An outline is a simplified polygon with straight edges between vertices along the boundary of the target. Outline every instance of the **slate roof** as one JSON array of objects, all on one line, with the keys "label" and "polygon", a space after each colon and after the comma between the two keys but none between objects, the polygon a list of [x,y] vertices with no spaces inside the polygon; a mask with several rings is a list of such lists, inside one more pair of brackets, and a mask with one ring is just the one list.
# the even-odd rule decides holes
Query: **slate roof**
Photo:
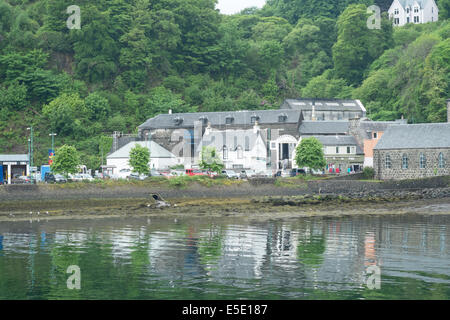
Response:
[{"label": "slate roof", "polygon": [[131,150],[137,144],[142,145],[140,146],[146,147],[150,146],[150,154],[151,158],[175,158],[175,155],[164,148],[155,142],[153,141],[133,141],[135,142],[130,142],[116,151],[107,156],[108,159],[117,158],[128,158]]},{"label": "slate roof", "polygon": [[24,162],[24,161],[28,162],[28,154],[0,154],[0,162]]},{"label": "slate roof", "polygon": [[299,127],[299,135],[311,135],[332,134],[343,134],[348,133],[349,121],[345,120],[327,121],[309,121],[304,120]]},{"label": "slate roof", "polygon": [[365,114],[366,110],[360,100],[342,99],[318,99],[300,98],[298,99],[286,99],[279,109],[307,110],[312,110],[313,102],[316,111],[361,111]]},{"label": "slate roof", "polygon": [[325,146],[356,146],[356,154],[364,154],[363,150],[361,148],[358,144],[356,140],[353,136],[341,136],[337,135],[335,136],[313,136],[316,138]]},{"label": "slate roof", "polygon": [[[249,148],[251,151],[254,147],[259,136],[261,135],[259,130],[257,134],[251,129],[247,130],[229,130],[211,131],[207,136],[206,133],[203,137],[202,144],[204,146],[215,146],[216,150],[221,151],[224,145],[229,149],[234,149],[235,142],[236,140],[236,147],[241,146],[245,151],[245,136],[249,137]],[[261,136],[263,143],[265,139]]]},{"label": "slate roof", "polygon": [[420,8],[424,8],[428,0],[399,0],[399,1],[403,8],[406,8],[408,6],[412,8],[416,1],[419,4]]},{"label": "slate roof", "polygon": [[[286,117],[284,123],[298,123],[300,116],[300,110],[251,110],[249,111],[210,112],[185,113],[165,114],[161,114],[149,119],[144,123],[139,126],[139,129],[177,128],[194,128],[194,121],[200,121],[205,118],[204,126],[209,122],[212,126],[225,125],[227,116],[233,118],[233,122],[232,125],[248,126],[252,126],[251,119],[252,116],[257,116],[259,124],[267,124],[280,123],[278,117],[282,115]],[[176,119],[183,120],[177,124]]]},{"label": "slate roof", "polygon": [[382,150],[385,149],[406,149],[429,148],[450,148],[450,123],[434,123],[432,124],[415,124],[390,126],[380,139],[374,149]]}]

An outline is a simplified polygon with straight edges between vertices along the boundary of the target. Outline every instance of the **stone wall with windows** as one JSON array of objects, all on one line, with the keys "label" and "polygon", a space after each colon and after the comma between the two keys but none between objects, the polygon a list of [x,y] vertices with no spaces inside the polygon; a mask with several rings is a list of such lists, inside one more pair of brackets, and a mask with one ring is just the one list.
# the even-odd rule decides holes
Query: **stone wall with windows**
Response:
[{"label": "stone wall with windows", "polygon": [[403,149],[381,150],[374,150],[374,161],[375,177],[376,179],[385,180],[394,179],[392,180],[409,179],[437,176],[450,175],[450,148],[443,149]]}]

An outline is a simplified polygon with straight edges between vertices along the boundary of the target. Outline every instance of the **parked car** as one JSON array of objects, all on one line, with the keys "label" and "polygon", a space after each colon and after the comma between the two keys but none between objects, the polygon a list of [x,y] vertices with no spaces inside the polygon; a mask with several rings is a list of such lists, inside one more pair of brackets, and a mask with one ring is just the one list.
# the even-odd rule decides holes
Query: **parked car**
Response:
[{"label": "parked car", "polygon": [[74,182],[79,182],[83,181],[83,178],[81,174],[69,174],[69,181]]},{"label": "parked car", "polygon": [[290,176],[293,177],[300,175],[305,175],[306,173],[305,169],[297,168],[296,169],[292,169],[290,172]]},{"label": "parked car", "polygon": [[129,176],[128,178],[132,180],[138,180],[142,181],[146,179],[148,177],[144,174],[140,174],[135,172],[132,172]]},{"label": "parked car", "polygon": [[150,172],[150,176],[154,177],[157,176],[163,176],[160,172],[154,169],[153,168]]},{"label": "parked car", "polygon": [[264,170],[266,171],[261,171],[256,174],[255,177],[264,178],[272,178],[274,175],[272,171],[273,170]]},{"label": "parked car", "polygon": [[46,172],[44,178],[44,182],[49,183],[66,183],[67,181],[67,180],[63,175],[59,174],[54,174],[50,172]]},{"label": "parked car", "polygon": [[242,179],[246,179],[255,177],[257,175],[255,170],[242,170],[239,175],[240,178]]},{"label": "parked car", "polygon": [[80,174],[80,177],[81,175],[83,181],[92,181],[95,179],[89,174]]},{"label": "parked car", "polygon": [[124,168],[126,169],[121,169],[117,175],[118,175],[119,179],[127,179],[131,173],[131,171],[132,170]]},{"label": "parked car", "polygon": [[12,184],[26,184],[31,182],[30,178],[27,176],[25,176],[15,175],[13,179],[11,181]]},{"label": "parked car", "polygon": [[239,179],[239,176],[232,170],[222,170],[222,175],[224,175],[228,178],[237,179]]},{"label": "parked car", "polygon": [[186,169],[185,171],[186,175],[192,176],[201,175],[207,175],[206,172],[200,169]]}]

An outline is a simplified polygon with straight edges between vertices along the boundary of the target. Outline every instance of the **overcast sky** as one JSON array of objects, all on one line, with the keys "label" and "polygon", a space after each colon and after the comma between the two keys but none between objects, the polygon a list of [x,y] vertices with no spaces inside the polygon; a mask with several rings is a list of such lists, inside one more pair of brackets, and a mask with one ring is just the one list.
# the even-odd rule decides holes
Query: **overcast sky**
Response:
[{"label": "overcast sky", "polygon": [[255,6],[260,8],[265,4],[266,0],[219,0],[218,3],[217,7],[220,11],[221,13],[226,14],[232,14],[237,13],[246,8],[253,7]]}]

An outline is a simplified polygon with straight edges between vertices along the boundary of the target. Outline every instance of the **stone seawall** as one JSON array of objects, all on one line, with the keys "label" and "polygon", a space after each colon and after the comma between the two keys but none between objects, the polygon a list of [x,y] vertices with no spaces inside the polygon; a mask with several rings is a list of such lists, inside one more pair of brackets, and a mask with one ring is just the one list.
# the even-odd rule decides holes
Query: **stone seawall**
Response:
[{"label": "stone seawall", "polygon": [[20,201],[98,199],[139,199],[146,198],[152,193],[157,193],[167,199],[184,198],[242,198],[266,196],[291,196],[311,194],[324,194],[345,195],[360,194],[358,195],[394,194],[398,191],[410,191],[416,193],[421,190],[436,190],[435,194],[447,198],[450,185],[450,176],[424,179],[397,181],[375,182],[377,181],[338,180],[330,179],[304,182],[299,179],[298,184],[286,186],[276,184],[274,179],[267,179],[266,183],[256,181],[227,186],[204,186],[196,184],[192,184],[184,188],[154,186],[153,184],[106,186],[91,184],[83,184],[79,186],[70,188],[57,185],[12,185],[0,186],[0,207],[2,201]]}]

